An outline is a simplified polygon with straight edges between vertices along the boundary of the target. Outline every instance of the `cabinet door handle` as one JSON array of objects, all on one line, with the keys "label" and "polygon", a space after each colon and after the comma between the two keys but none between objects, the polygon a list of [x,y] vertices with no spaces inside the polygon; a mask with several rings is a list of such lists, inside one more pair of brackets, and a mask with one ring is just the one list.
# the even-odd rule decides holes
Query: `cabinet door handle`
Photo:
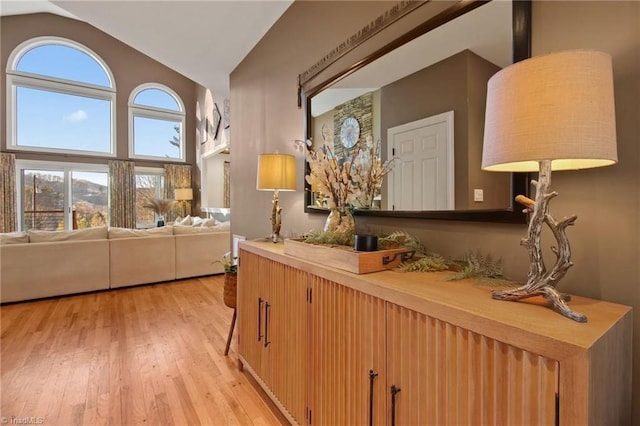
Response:
[{"label": "cabinet door handle", "polygon": [[369,380],[370,384],[369,395],[369,426],[373,426],[373,406],[374,400],[373,402],[374,392],[374,380],[378,375],[379,374],[370,369],[369,374]]},{"label": "cabinet door handle", "polygon": [[401,389],[396,387],[395,385],[392,385],[390,389],[391,397],[391,426],[395,426],[395,421],[396,401],[396,397],[397,393],[399,393]]},{"label": "cabinet door handle", "polygon": [[261,316],[263,299],[259,297],[258,300],[258,333],[257,340],[261,342],[262,336],[262,325]]},{"label": "cabinet door handle", "polygon": [[269,314],[271,306],[266,300],[265,303],[265,331],[264,335],[265,339],[264,340],[264,346],[265,348],[271,343],[268,338],[269,320]]}]

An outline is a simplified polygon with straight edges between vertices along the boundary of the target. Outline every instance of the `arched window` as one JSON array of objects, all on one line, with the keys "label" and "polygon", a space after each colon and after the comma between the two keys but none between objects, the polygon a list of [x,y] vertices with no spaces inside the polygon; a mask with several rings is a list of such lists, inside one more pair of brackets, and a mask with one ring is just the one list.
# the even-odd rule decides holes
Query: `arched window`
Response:
[{"label": "arched window", "polygon": [[168,87],[154,83],[148,83],[138,87],[132,92],[129,102],[129,154],[131,158],[137,158],[157,160],[170,160],[185,161],[184,131],[185,123],[185,113],[183,103],[177,94]]},{"label": "arched window", "polygon": [[22,43],[11,53],[7,65],[8,147],[16,150],[69,153],[106,156],[115,156],[115,84],[112,74],[102,59],[88,48],[74,41],[56,37],[38,37]]}]

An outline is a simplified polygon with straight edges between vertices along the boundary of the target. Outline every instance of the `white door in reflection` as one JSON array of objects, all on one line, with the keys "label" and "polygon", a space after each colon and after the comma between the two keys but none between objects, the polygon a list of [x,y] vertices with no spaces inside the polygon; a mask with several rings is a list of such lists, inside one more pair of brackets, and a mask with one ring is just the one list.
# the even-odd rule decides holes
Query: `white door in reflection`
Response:
[{"label": "white door in reflection", "polygon": [[444,113],[394,127],[388,129],[388,139],[389,155],[396,158],[393,170],[389,176],[389,192],[390,208],[394,210],[454,210],[454,152],[453,123],[454,115],[453,111]]}]

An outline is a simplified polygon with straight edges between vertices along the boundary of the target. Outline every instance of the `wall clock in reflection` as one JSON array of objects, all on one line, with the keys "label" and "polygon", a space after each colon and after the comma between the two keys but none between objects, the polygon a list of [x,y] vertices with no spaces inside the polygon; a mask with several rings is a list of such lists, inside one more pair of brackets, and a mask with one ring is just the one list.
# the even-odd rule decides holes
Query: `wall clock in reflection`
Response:
[{"label": "wall clock in reflection", "polygon": [[340,133],[341,142],[345,148],[350,149],[355,146],[358,140],[360,132],[360,127],[358,122],[354,117],[349,117],[344,120],[341,126]]}]

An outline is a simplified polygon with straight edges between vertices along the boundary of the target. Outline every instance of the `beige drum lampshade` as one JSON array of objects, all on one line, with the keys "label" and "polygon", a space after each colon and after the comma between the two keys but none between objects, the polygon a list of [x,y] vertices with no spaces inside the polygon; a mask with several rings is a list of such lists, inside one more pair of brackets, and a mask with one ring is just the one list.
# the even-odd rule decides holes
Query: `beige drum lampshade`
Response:
[{"label": "beige drum lampshade", "polygon": [[552,160],[552,170],[567,170],[606,166],[617,162],[614,95],[611,57],[605,53],[594,51],[567,51],[535,57],[512,65],[501,70],[489,80],[485,121],[482,168],[491,171],[538,171],[540,160]]},{"label": "beige drum lampshade", "polygon": [[263,190],[295,191],[296,187],[295,158],[293,155],[275,153],[271,154],[261,154],[259,158],[257,178],[257,190]]},{"label": "beige drum lampshade", "polygon": [[182,188],[178,189],[174,189],[174,199],[177,201],[186,201],[193,200],[193,192],[192,188]]}]

